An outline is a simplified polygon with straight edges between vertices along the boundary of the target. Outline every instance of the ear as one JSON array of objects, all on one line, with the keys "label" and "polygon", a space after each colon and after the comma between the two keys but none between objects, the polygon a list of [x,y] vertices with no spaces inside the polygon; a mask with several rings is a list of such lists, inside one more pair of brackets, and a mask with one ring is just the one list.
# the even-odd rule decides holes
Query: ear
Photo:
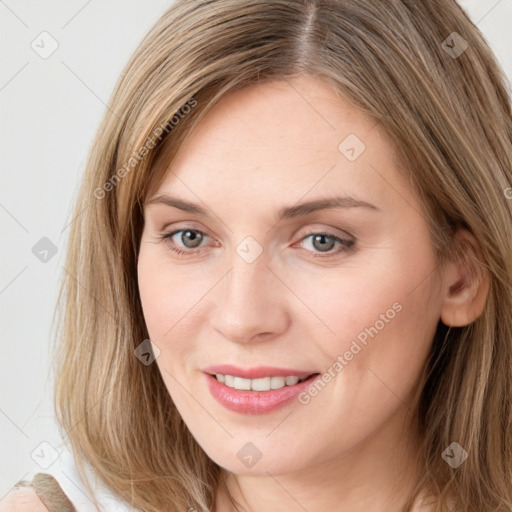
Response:
[{"label": "ear", "polygon": [[481,315],[485,306],[490,284],[490,279],[479,244],[470,231],[460,228],[455,235],[453,242],[453,255],[445,265],[443,275],[443,291],[444,295],[440,314],[442,322],[447,326],[460,327],[468,325]]}]

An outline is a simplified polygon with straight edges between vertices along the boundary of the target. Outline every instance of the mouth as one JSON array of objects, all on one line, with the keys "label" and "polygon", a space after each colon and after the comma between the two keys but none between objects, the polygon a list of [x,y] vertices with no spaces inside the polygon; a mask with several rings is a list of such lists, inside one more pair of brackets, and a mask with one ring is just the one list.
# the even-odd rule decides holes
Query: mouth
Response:
[{"label": "mouth", "polygon": [[260,392],[280,389],[285,387],[292,386],[310,379],[320,374],[319,373],[315,373],[299,376],[295,375],[283,376],[269,376],[253,379],[244,378],[239,376],[217,373],[219,374],[210,374],[220,383],[231,388],[242,391],[255,391]]},{"label": "mouth", "polygon": [[222,405],[226,408],[237,413],[254,415],[272,412],[291,403],[311,386],[321,377],[319,372],[304,371],[289,369],[278,369],[266,367],[262,367],[245,370],[224,365],[203,370],[208,388],[212,396]]},{"label": "mouth", "polygon": [[304,381],[320,373],[314,370],[302,370],[294,368],[282,368],[278,367],[262,366],[247,368],[243,368],[227,364],[205,367],[202,371],[212,376],[219,382],[228,387],[243,391],[266,391],[295,385]]}]

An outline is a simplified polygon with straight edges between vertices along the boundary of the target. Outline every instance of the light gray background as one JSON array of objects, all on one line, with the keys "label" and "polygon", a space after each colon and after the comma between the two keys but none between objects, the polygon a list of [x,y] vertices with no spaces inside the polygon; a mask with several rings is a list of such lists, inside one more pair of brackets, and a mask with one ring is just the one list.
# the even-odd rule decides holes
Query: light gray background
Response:
[{"label": "light gray background", "polygon": [[[3,50],[0,57],[0,173],[0,228],[2,234],[0,284],[1,343],[0,366],[0,499],[22,478],[30,479],[41,468],[30,455],[41,451],[41,441],[58,447],[60,439],[53,416],[52,383],[49,372],[50,328],[66,247],[73,204],[89,148],[113,88],[127,60],[149,28],[173,1],[169,0],[130,0],[83,0],[40,2],[32,0],[0,0],[0,43]],[[512,0],[459,0],[484,34],[508,75],[512,79]],[[31,250],[44,236],[56,246],[57,253],[46,262],[41,262]],[[44,60],[31,47],[33,40],[43,51],[51,48],[49,36],[39,36],[46,30],[58,44],[56,51]]]}]

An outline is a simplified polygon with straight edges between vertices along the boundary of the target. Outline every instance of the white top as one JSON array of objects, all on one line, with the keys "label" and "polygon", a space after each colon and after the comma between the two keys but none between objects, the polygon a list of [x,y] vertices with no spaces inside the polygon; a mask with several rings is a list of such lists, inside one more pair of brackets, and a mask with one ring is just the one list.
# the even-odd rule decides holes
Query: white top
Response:
[{"label": "white top", "polygon": [[48,467],[38,472],[52,475],[58,482],[64,492],[78,512],[140,512],[124,501],[103,485],[87,463],[86,466],[86,473],[91,476],[90,481],[95,493],[99,508],[87,490],[85,485],[78,472],[72,452],[68,446],[63,444],[61,449],[58,451],[59,455],[55,461]]}]

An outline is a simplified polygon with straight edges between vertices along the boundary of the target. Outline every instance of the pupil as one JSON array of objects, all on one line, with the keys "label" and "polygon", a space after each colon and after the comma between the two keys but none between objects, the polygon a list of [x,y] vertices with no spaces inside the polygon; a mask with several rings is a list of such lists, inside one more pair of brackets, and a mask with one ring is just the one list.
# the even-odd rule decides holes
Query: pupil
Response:
[{"label": "pupil", "polygon": [[[331,247],[326,248],[325,245],[320,245],[318,248],[316,245],[316,241],[319,239],[323,240],[327,238],[327,239],[331,238],[326,235],[316,235],[314,238],[313,243],[315,247],[316,248],[321,250],[322,248],[328,251],[329,250],[333,248]],[[332,246],[333,242],[334,244],[333,240],[330,244],[326,244]]]},{"label": "pupil", "polygon": [[199,245],[201,240],[200,237],[199,233],[197,233],[193,231],[186,231],[185,233],[184,231],[182,239],[187,247],[188,245],[186,242],[186,238],[184,239],[183,237],[191,236],[192,240],[192,244],[191,247],[195,247]]}]

